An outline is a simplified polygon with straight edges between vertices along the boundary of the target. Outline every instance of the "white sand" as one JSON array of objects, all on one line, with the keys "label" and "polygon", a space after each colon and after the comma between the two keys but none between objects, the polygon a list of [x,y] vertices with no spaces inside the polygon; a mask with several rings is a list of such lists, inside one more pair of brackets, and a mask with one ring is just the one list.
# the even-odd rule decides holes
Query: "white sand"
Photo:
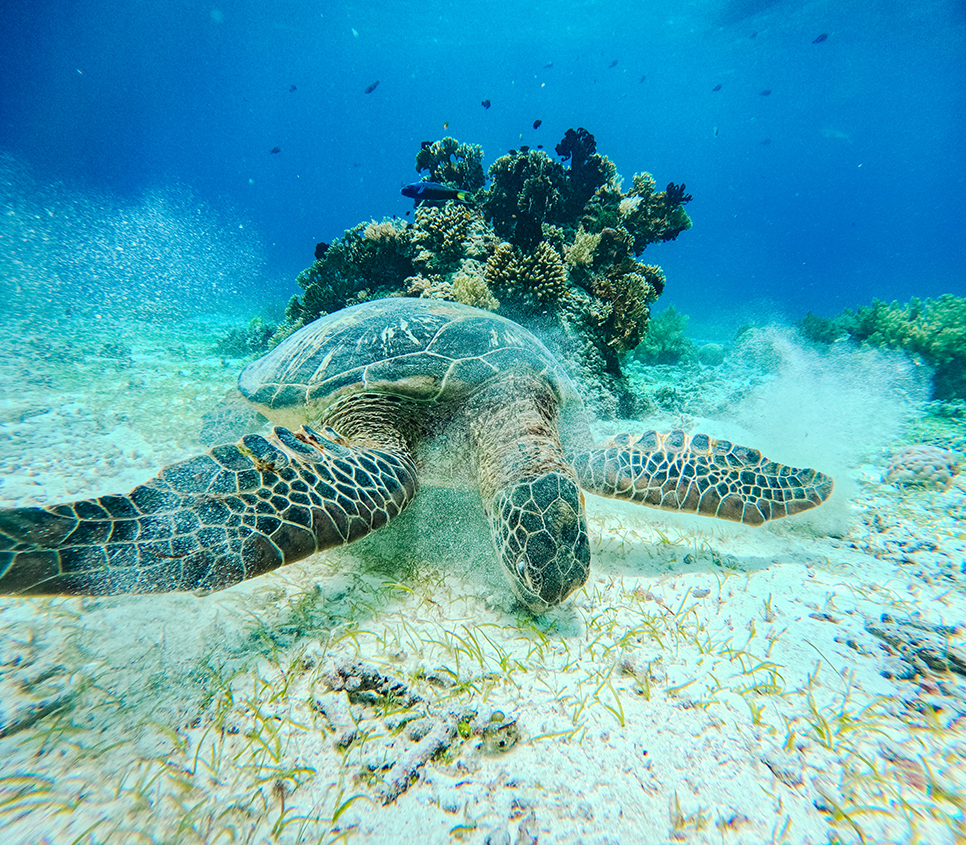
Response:
[{"label": "white sand", "polygon": [[[912,663],[869,630],[882,616],[946,625],[966,623],[964,480],[947,492],[900,492],[879,482],[886,448],[902,444],[870,429],[869,438],[835,459],[839,500],[814,513],[756,530],[587,497],[595,560],[589,584],[562,606],[536,619],[516,609],[493,567],[484,526],[473,515],[461,519],[428,492],[423,507],[368,542],[311,559],[206,598],[184,595],[40,600],[0,598],[0,726],[23,728],[0,740],[0,822],[2,843],[264,842],[577,843],[950,843],[966,841],[966,684],[962,675],[931,670],[905,681],[884,674],[910,674]],[[2,360],[0,502],[12,506],[126,491],[167,463],[197,452],[200,418],[233,383],[238,362],[221,363],[200,323],[181,330],[126,323],[73,334],[69,327],[8,327]],[[398,681],[394,696],[340,689],[339,670],[369,678]],[[801,442],[747,442],[779,460],[795,461]],[[132,364],[97,354],[109,339],[131,346]],[[755,426],[735,418],[701,422],[712,435]],[[844,439],[833,415],[809,436]],[[964,654],[962,631],[933,639]],[[907,642],[925,632],[907,624],[897,630]]]}]

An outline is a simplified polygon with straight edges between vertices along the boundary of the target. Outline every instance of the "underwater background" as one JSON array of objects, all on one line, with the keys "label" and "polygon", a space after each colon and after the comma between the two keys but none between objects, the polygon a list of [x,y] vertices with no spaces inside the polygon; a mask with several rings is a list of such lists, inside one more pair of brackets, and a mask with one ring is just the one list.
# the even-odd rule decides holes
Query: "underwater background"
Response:
[{"label": "underwater background", "polygon": [[[533,2],[513,10],[484,2],[400,4],[375,0],[363,4],[303,3],[12,2],[0,16],[0,137],[6,203],[30,204],[35,180],[56,204],[88,200],[74,226],[95,228],[116,205],[157,213],[163,192],[182,191],[216,209],[222,229],[206,236],[256,268],[205,294],[246,286],[260,298],[288,299],[296,274],[311,262],[315,242],[330,241],[361,220],[402,213],[411,206],[398,189],[416,177],[412,161],[421,141],[450,135],[485,148],[484,166],[520,143],[551,149],[569,127],[586,126],[626,180],[639,169],[688,186],[694,229],[678,242],[651,246],[647,259],[663,266],[670,282],[659,308],[673,303],[709,336],[725,335],[752,316],[798,319],[809,309],[825,317],[864,304],[966,291],[966,244],[954,234],[966,224],[963,121],[966,116],[966,14],[959,0],[804,3],[734,0],[677,3]],[[74,262],[97,262],[90,244],[74,244]],[[175,208],[171,226],[191,215]]]},{"label": "underwater background", "polygon": [[[559,606],[531,615],[517,604],[495,559],[478,493],[436,473],[406,512],[372,535],[214,593],[47,597],[0,595],[0,840],[3,844],[424,843],[612,845],[661,842],[811,845],[966,844],[966,304],[966,7],[961,0],[604,2],[105,2],[9,2],[0,13],[0,530],[14,509],[125,493],[175,463],[269,426],[237,397],[238,372],[319,310],[401,291],[464,296],[539,331],[585,396],[596,442],[623,432],[682,429],[760,449],[768,458],[832,475],[836,490],[820,508],[757,528],[586,496],[592,568],[588,583]],[[550,174],[561,197],[574,197],[578,168],[554,149],[577,130],[601,194],[566,218],[520,234],[508,172]],[[481,149],[482,173],[499,163],[476,200],[416,208],[400,189],[447,163],[447,137]]]}]

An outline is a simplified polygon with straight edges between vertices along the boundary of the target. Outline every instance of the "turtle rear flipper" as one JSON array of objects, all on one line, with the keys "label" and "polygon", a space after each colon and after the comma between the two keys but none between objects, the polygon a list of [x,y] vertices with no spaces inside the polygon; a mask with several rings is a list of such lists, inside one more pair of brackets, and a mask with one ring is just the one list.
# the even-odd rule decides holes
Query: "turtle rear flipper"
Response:
[{"label": "turtle rear flipper", "polygon": [[330,429],[324,436],[304,427],[298,434],[277,426],[270,436],[248,435],[235,445],[217,446],[207,453],[167,467],[158,476],[125,496],[112,496],[49,507],[0,510],[0,594],[109,594],[221,589],[322,550],[358,539],[396,516],[412,501],[418,487],[411,457],[392,449],[354,447]]},{"label": "turtle rear flipper", "polygon": [[662,433],[651,430],[639,436],[623,434],[611,438],[598,448],[573,455],[572,462],[581,487],[598,495],[628,500],[659,509],[687,512],[755,525],[817,507],[828,498],[833,488],[832,478],[814,469],[789,467],[764,458],[758,450],[699,434],[692,437],[680,430]]}]

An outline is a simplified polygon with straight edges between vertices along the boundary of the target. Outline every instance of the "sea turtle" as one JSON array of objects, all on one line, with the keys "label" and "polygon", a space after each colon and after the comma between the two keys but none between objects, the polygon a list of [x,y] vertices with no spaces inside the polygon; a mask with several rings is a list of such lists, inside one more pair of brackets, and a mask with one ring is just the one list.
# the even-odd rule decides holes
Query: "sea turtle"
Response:
[{"label": "sea turtle", "polygon": [[445,453],[456,450],[479,489],[497,554],[518,598],[534,612],[557,604],[586,582],[591,556],[581,490],[668,510],[692,512],[754,525],[818,506],[831,494],[833,479],[816,470],[787,467],[764,458],[757,450],[681,431],[619,435],[595,447],[582,401],[572,381],[542,342],[513,321],[461,304],[430,299],[389,298],[348,307],[305,326],[240,373],[239,391],[275,424],[270,434],[254,434],[171,466],[129,493],[65,504],[0,510],[0,594],[97,594],[221,589],[331,547],[352,542],[397,517],[416,496],[419,476]]}]

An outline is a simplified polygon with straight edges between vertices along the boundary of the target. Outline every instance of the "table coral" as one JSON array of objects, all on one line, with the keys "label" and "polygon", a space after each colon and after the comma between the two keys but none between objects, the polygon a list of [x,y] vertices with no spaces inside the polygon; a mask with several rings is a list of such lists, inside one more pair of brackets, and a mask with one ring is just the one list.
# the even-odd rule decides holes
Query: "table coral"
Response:
[{"label": "table coral", "polygon": [[955,452],[926,444],[916,444],[904,448],[892,458],[883,477],[884,482],[901,486],[910,486],[948,490],[952,485],[960,470],[959,458]]}]

